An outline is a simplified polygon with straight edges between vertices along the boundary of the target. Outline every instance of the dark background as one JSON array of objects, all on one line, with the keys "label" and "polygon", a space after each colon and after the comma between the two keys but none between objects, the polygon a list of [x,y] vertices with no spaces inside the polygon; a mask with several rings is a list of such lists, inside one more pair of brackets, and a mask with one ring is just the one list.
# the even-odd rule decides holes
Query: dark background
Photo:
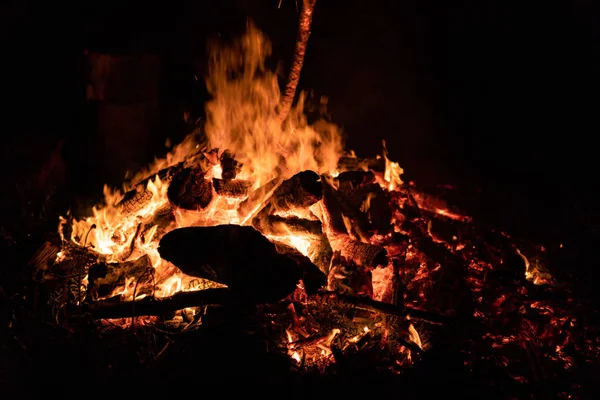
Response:
[{"label": "dark background", "polygon": [[[538,2],[482,0],[462,1],[385,1],[371,2],[320,0],[316,7],[309,47],[300,83],[301,88],[328,97],[332,120],[344,128],[348,148],[365,157],[378,153],[385,138],[392,158],[400,162],[407,177],[422,186],[451,183],[462,191],[462,199],[471,214],[548,245],[571,247],[572,264],[593,263],[583,274],[597,274],[593,257],[576,258],[597,246],[595,235],[597,178],[595,137],[598,133],[597,111],[600,22],[597,1],[577,0],[554,5]],[[292,55],[298,14],[294,0],[280,0],[144,1],[108,1],[67,4],[25,0],[2,2],[0,16],[2,44],[2,169],[5,182],[3,193],[5,222],[25,200],[15,188],[23,176],[38,177],[43,171],[58,170],[56,180],[80,199],[101,194],[102,184],[112,179],[97,161],[111,157],[93,145],[98,123],[96,106],[86,102],[85,50],[117,54],[151,54],[159,57],[161,69],[158,91],[159,108],[138,163],[149,161],[163,150],[165,138],[181,139],[187,128],[182,120],[183,111],[190,110],[194,118],[200,115],[207,96],[202,81],[193,80],[204,55],[206,39],[217,34],[234,36],[243,30],[249,18],[273,41],[273,59],[281,62],[286,72]]]}]

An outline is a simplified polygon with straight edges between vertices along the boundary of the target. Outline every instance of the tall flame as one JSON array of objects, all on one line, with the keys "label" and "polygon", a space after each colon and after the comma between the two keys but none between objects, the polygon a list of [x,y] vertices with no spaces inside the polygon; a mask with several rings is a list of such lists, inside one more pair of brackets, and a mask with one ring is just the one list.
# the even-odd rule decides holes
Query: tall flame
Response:
[{"label": "tall flame", "polygon": [[284,179],[300,171],[308,169],[321,173],[334,173],[342,150],[342,140],[337,127],[322,121],[312,126],[308,125],[303,112],[303,96],[301,95],[298,104],[290,113],[287,121],[283,127],[276,115],[276,107],[281,97],[276,74],[265,68],[265,60],[270,55],[271,47],[265,36],[251,24],[246,34],[240,39],[225,47],[213,43],[210,61],[207,87],[213,99],[206,104],[207,123],[206,134],[211,148],[229,149],[243,165],[241,177],[254,180],[255,188],[274,178],[277,173]]},{"label": "tall flame", "polygon": [[[338,161],[343,149],[341,136],[337,127],[324,121],[309,125],[303,113],[304,96],[302,95],[283,126],[275,113],[280,99],[277,75],[265,68],[265,62],[271,51],[269,40],[251,23],[244,36],[228,44],[212,42],[207,87],[212,97],[206,106],[205,142],[198,144],[195,131],[162,159],[157,159],[149,166],[131,177],[120,191],[104,187],[104,204],[95,206],[90,217],[73,222],[70,240],[80,245],[91,246],[109,262],[124,262],[148,255],[155,270],[155,276],[163,278],[156,283],[155,296],[168,296],[176,291],[194,289],[191,278],[184,275],[170,264],[160,258],[157,248],[161,236],[175,228],[194,225],[245,224],[248,219],[241,219],[235,211],[240,201],[217,197],[203,213],[174,209],[174,222],[159,231],[154,223],[157,211],[170,207],[167,195],[168,183],[156,174],[161,170],[184,161],[205,146],[210,149],[229,150],[242,165],[237,177],[250,181],[255,189],[274,178],[286,179],[303,170],[309,169],[322,174],[335,174]],[[135,190],[141,196],[146,196],[143,207],[132,213],[125,212],[119,204],[124,198],[124,192]],[[306,239],[291,235],[286,238],[277,238],[306,254],[308,246]],[[216,165],[205,178],[219,177],[222,171]],[[117,289],[113,294],[134,294],[127,286]]]}]

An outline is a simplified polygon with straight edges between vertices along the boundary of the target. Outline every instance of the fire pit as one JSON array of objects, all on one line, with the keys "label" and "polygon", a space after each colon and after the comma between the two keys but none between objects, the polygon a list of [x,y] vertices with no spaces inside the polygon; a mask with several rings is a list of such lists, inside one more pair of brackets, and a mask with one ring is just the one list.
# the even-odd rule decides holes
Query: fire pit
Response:
[{"label": "fire pit", "polygon": [[[105,198],[87,218],[64,214],[59,225],[60,242],[47,242],[32,259],[34,278],[49,294],[55,324],[74,337],[94,336],[95,372],[129,381],[132,377],[160,378],[173,382],[191,376],[227,381],[242,377],[280,383],[362,379],[409,383],[418,381],[462,385],[460,374],[473,374],[488,391],[506,398],[532,392],[569,398],[580,394],[574,371],[598,358],[598,338],[589,333],[585,311],[574,300],[569,286],[556,280],[545,267],[548,251],[542,246],[514,238],[510,234],[478,223],[438,194],[423,192],[415,183],[402,181],[403,171],[382,146],[381,155],[367,160],[345,150],[337,126],[324,121],[309,125],[304,114],[302,95],[296,107],[281,99],[275,74],[263,67],[270,50],[268,40],[253,26],[233,45],[215,48],[207,84],[214,97],[207,105],[208,122],[162,158],[124,183],[122,191],[105,188]],[[300,37],[297,55],[303,53],[307,37]],[[310,25],[310,16],[304,16],[301,24]]]}]

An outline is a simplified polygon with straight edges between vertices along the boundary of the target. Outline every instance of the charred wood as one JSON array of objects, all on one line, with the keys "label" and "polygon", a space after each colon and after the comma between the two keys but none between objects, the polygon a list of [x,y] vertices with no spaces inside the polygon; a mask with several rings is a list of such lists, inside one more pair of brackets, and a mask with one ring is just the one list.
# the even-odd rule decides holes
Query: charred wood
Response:
[{"label": "charred wood", "polygon": [[241,169],[241,164],[235,160],[234,156],[229,150],[225,150],[221,156],[219,160],[222,171],[222,179],[226,181],[235,179],[237,175]]},{"label": "charred wood", "polygon": [[253,214],[253,210],[261,204],[263,200],[270,196],[277,187],[281,182],[280,178],[276,178],[263,185],[257,189],[249,193],[248,197],[243,201],[240,204],[238,208],[238,215],[241,217],[245,217],[249,215]]},{"label": "charred wood", "polygon": [[183,163],[180,163],[161,170],[157,173],[137,183],[133,189],[126,192],[123,198],[116,206],[120,208],[121,212],[125,215],[129,215],[134,214],[143,209],[151,200],[153,196],[152,191],[148,190],[148,183],[157,177],[164,182],[169,182],[173,177],[176,174],[181,170]]},{"label": "charred wood", "polygon": [[242,198],[247,196],[251,186],[251,182],[244,180],[235,180],[237,179],[229,180],[213,178],[213,186],[217,194],[224,197],[231,198]]},{"label": "charred wood", "polygon": [[294,217],[283,217],[275,215],[259,215],[253,219],[252,224],[257,230],[266,235],[277,236],[297,235],[306,236],[310,238],[316,238],[322,236],[322,223],[318,220],[311,220]]},{"label": "charred wood", "polygon": [[88,273],[88,279],[87,298],[91,300],[95,300],[99,298],[108,296],[117,288],[124,285],[127,277],[139,277],[152,268],[152,264],[148,255],[144,255],[136,260],[118,263],[100,263],[90,266]]},{"label": "charred wood", "polygon": [[326,235],[323,234],[318,237],[320,238],[313,240],[308,249],[308,253],[310,258],[314,264],[318,266],[323,273],[328,274],[330,269],[331,261],[333,255],[333,251]]},{"label": "charred wood", "polygon": [[306,170],[296,174],[290,178],[282,182],[259,213],[261,215],[271,215],[277,212],[283,212],[299,208],[301,209],[309,207],[321,199],[323,195],[323,191],[321,183],[321,178],[315,171]]},{"label": "charred wood", "polygon": [[154,216],[152,220],[143,227],[142,231],[140,236],[148,243],[148,235],[150,235],[154,227],[156,227],[156,231],[153,232],[154,237],[162,237],[166,232],[176,221],[172,206],[169,203],[154,212]]},{"label": "charred wood", "polygon": [[109,319],[128,318],[137,316],[156,315],[161,315],[189,307],[211,305],[225,305],[229,304],[233,301],[234,297],[230,289],[225,288],[214,288],[205,290],[186,292],[179,292],[169,297],[161,299],[155,299],[151,297],[147,297],[140,300],[121,302],[117,299],[109,299],[84,305],[81,312],[88,313],[93,317],[97,319]]},{"label": "charred wood", "polygon": [[361,213],[359,209],[355,208],[325,179],[322,180],[323,200],[323,208],[324,218],[329,229],[337,234],[342,234],[351,233],[359,237],[363,236],[368,229],[368,217],[365,213]]},{"label": "charred wood", "polygon": [[339,190],[352,190],[356,187],[372,183],[376,183],[375,175],[372,171],[356,170],[351,170],[342,172],[335,178],[339,185]]},{"label": "charred wood", "polygon": [[167,195],[171,203],[178,207],[189,210],[200,210],[205,209],[209,205],[213,198],[213,188],[212,181],[205,178],[205,173],[199,168],[185,168],[173,177],[172,181],[168,188]]},{"label": "charred wood", "polygon": [[388,262],[386,249],[380,246],[362,242],[353,239],[345,235],[336,235],[329,239],[333,249],[340,251],[341,256],[353,262],[362,267],[369,267],[386,266]]},{"label": "charred wood", "polygon": [[341,157],[338,161],[338,170],[343,171],[354,171],[358,170],[369,171],[384,173],[386,166],[384,157],[370,158],[365,159],[354,157],[349,157]]},{"label": "charred wood", "polygon": [[391,197],[388,191],[384,190],[378,183],[365,183],[357,186],[344,185],[340,185],[339,192],[352,209],[355,210],[355,214],[360,215],[363,220],[365,219],[364,214],[366,216],[365,229],[370,230],[376,230],[380,233],[385,234],[391,229],[391,219],[392,215],[391,202]]},{"label": "charred wood", "polygon": [[221,225],[210,227],[193,227],[176,229],[166,234],[159,243],[159,252],[162,258],[172,263],[188,275],[202,278],[225,284],[240,296],[256,303],[276,302],[286,297],[294,291],[298,282],[303,276],[303,271],[293,259],[278,252],[274,244],[252,227],[235,225]]}]

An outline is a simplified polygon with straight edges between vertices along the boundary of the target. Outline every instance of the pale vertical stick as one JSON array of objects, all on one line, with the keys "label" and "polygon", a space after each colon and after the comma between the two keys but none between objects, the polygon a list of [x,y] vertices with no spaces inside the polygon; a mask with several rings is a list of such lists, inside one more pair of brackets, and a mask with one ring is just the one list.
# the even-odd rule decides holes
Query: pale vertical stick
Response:
[{"label": "pale vertical stick", "polygon": [[302,6],[300,14],[295,52],[286,87],[277,110],[279,119],[282,123],[286,119],[293,102],[297,88],[303,64],[310,32],[313,12],[316,0],[302,0]]}]

